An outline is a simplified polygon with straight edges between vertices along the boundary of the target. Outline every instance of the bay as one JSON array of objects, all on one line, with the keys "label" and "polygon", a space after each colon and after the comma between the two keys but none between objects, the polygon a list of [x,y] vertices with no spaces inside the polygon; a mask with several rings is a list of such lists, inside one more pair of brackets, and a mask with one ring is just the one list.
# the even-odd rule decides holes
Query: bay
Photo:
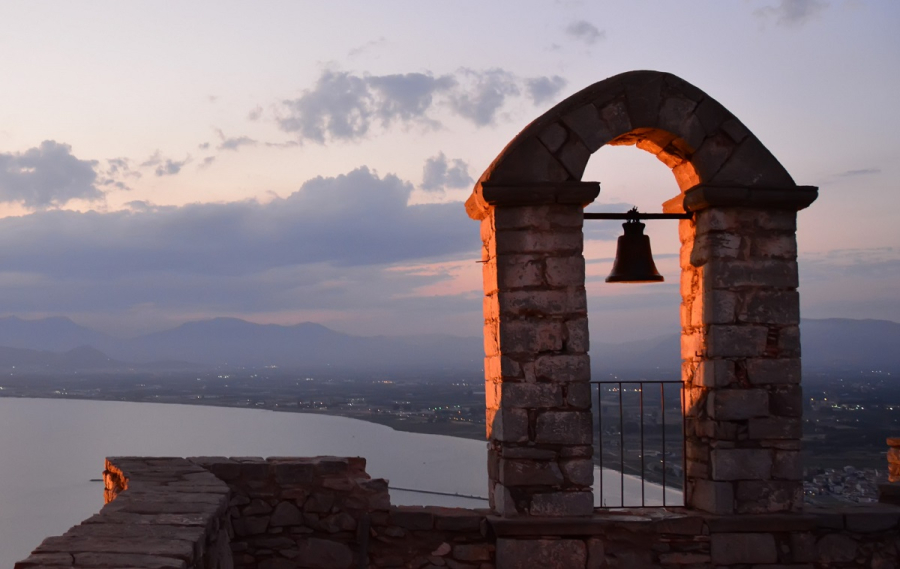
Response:
[{"label": "bay", "polygon": [[[397,431],[385,426],[344,417],[259,410],[165,404],[72,400],[0,398],[0,567],[9,567],[29,554],[45,537],[62,533],[99,510],[103,503],[102,484],[89,481],[101,477],[106,456],[361,456],[367,458],[367,471],[372,477],[389,479],[391,487],[487,497],[486,443],[469,439]],[[487,501],[391,489],[391,500],[394,505],[437,505],[486,508]],[[619,502],[618,494],[609,496],[621,484],[618,472],[606,471],[602,474],[610,505]],[[626,501],[640,494],[640,482],[625,476]],[[662,497],[659,486],[646,485],[648,504]],[[669,489],[666,500],[680,501],[680,492]]]}]

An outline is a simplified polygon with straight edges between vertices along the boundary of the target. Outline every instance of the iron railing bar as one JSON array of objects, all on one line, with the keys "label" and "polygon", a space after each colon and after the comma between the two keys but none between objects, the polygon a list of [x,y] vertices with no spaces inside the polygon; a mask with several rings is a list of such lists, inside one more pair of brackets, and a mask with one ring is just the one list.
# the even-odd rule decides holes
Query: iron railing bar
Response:
[{"label": "iron railing bar", "polygon": [[603,479],[604,475],[603,464],[603,439],[602,416],[602,386],[598,385],[597,387],[598,401],[598,437],[600,473],[600,488],[601,508],[605,505],[603,498],[604,493],[603,490]]},{"label": "iron railing bar", "polygon": [[622,400],[622,382],[618,382],[619,408],[620,445],[619,451],[620,457],[620,506],[625,508],[624,501],[624,421],[623,423],[624,416]]},{"label": "iron railing bar", "polygon": [[640,442],[641,464],[641,506],[646,507],[645,494],[645,468],[644,451],[645,453],[644,444],[644,411],[643,388],[643,382],[639,384],[640,393],[639,391],[640,405]]},{"label": "iron railing bar", "polygon": [[666,454],[665,429],[666,422],[665,419],[665,386],[661,384],[660,387],[661,403],[662,445],[662,495],[663,507],[666,506]]}]

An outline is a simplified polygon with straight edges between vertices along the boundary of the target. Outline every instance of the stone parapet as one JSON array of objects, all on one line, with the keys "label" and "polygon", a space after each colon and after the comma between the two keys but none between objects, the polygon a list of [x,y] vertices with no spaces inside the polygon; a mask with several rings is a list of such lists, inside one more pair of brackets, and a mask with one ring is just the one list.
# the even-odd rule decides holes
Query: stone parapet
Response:
[{"label": "stone parapet", "polygon": [[793,513],[718,516],[681,508],[643,508],[594,511],[590,516],[502,517],[480,509],[390,506],[385,481],[367,477],[363,459],[330,457],[298,458],[207,458],[117,458],[108,460],[106,475],[109,503],[98,513],[59,537],[47,538],[30,557],[16,564],[16,569],[113,568],[171,569],[251,567],[264,569],[449,568],[460,569],[520,569],[527,566],[548,569],[584,569],[658,567],[673,569],[747,569],[897,567],[900,542],[900,507],[885,504],[807,509],[801,514]]}]

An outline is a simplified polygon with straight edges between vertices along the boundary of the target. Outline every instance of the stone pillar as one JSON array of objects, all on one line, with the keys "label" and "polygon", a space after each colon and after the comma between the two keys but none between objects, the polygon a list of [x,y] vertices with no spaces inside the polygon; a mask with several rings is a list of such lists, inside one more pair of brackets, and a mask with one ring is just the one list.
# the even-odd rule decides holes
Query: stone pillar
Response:
[{"label": "stone pillar", "polygon": [[783,190],[711,187],[699,186],[685,193],[684,209],[695,212],[694,219],[680,222],[681,251],[682,335],[683,380],[685,384],[687,506],[719,514],[799,511],[802,507],[802,468],[800,457],[802,422],[798,278],[796,255],[796,211],[809,205],[816,197],[816,187],[797,187]]},{"label": "stone pillar", "polygon": [[588,325],[584,284],[583,232],[583,207],[597,197],[599,185],[595,183],[567,183],[536,187],[483,187],[484,200],[492,206],[482,221],[484,275],[485,367],[490,508],[502,516],[530,515],[541,516],[591,515],[593,508],[592,428]]}]

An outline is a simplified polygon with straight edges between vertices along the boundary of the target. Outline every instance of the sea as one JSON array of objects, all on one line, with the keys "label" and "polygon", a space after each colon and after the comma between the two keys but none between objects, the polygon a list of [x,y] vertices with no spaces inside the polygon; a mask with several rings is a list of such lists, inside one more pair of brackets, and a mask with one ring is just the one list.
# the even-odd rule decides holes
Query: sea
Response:
[{"label": "sea", "polygon": [[[487,508],[486,443],[469,439],[398,431],[383,425],[343,417],[261,410],[170,404],[19,398],[0,398],[0,567],[9,567],[29,554],[45,537],[62,533],[99,510],[103,504],[103,485],[91,479],[101,479],[106,456],[361,456],[367,458],[367,471],[373,478],[388,478],[393,505],[430,505]],[[619,488],[624,485],[618,472],[603,470],[604,500],[606,506],[620,504]],[[625,503],[641,500],[640,480],[626,475],[624,482]],[[644,493],[647,504],[661,503],[662,487],[645,483]],[[667,503],[680,503],[680,490],[666,489]],[[595,469],[595,481],[599,485],[600,469]]]}]

